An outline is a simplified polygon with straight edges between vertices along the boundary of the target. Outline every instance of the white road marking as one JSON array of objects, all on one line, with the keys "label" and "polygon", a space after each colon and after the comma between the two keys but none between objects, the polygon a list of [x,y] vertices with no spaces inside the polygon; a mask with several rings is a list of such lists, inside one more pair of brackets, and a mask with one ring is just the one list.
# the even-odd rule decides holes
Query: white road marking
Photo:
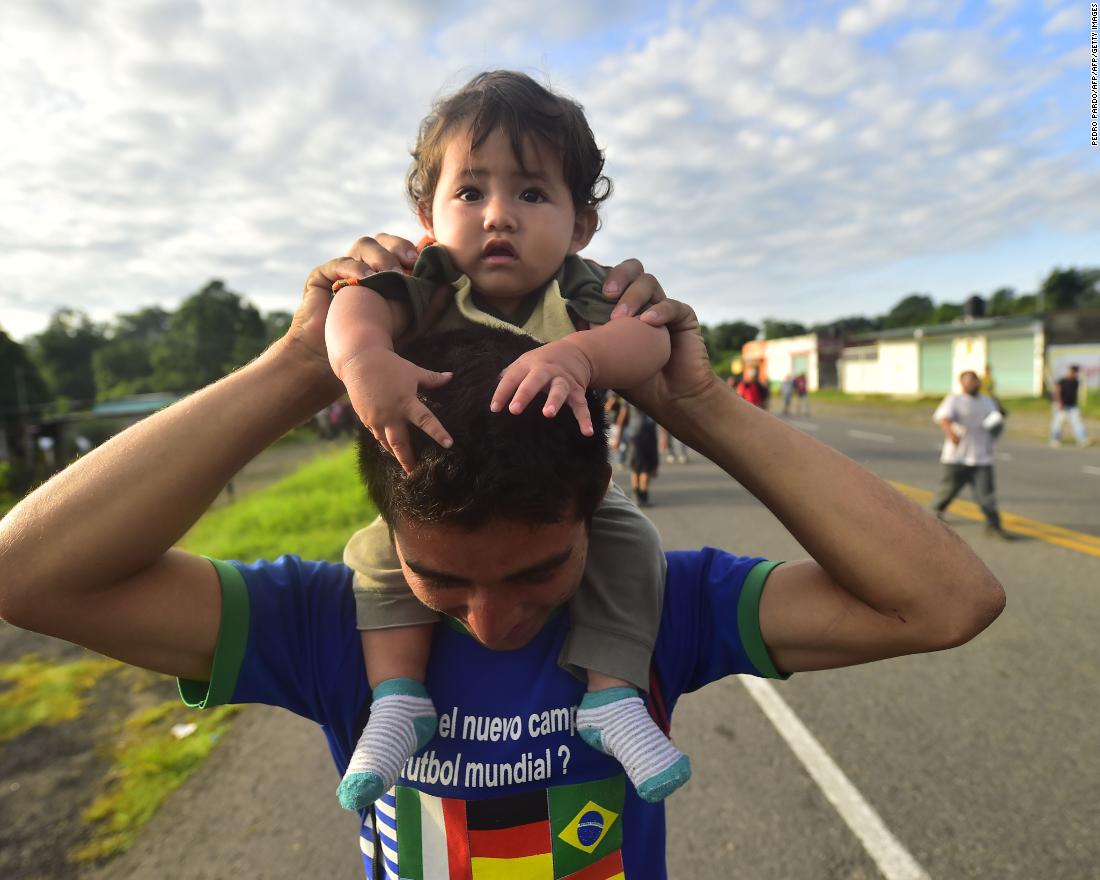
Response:
[{"label": "white road marking", "polygon": [[887,828],[877,813],[847,778],[816,739],[769,683],[752,676],[743,675],[738,678],[781,735],[871,857],[886,880],[930,880],[929,875]]},{"label": "white road marking", "polygon": [[1100,476],[1100,467],[1092,466],[1084,466],[1083,469],[1084,473],[1095,476]]},{"label": "white road marking", "polygon": [[995,459],[1003,461],[1012,461],[1012,455],[1008,453],[997,452],[995,455]]},{"label": "white road marking", "polygon": [[861,439],[884,443],[895,443],[896,439],[892,436],[883,434],[850,429],[846,432],[850,436],[857,439]]},{"label": "white road marking", "polygon": [[789,423],[802,430],[813,433],[819,430],[818,426],[814,423],[802,421],[792,421]]}]

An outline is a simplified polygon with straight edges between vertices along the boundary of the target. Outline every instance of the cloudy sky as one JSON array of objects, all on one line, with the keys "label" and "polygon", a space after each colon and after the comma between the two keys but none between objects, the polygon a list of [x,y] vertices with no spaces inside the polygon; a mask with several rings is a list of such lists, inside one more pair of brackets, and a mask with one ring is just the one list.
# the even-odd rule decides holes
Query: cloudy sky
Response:
[{"label": "cloudy sky", "polygon": [[881,312],[912,290],[950,301],[1006,284],[1030,292],[1054,265],[1100,265],[1100,150],[1089,145],[1089,4],[1080,0],[894,0],[658,3],[503,0],[308,0],[260,3],[244,0],[10,0],[0,5],[0,90],[6,133],[0,148],[0,326],[17,339],[41,330],[55,307],[76,305],[100,320],[156,302],[169,308],[216,276],[266,310],[291,309],[311,267],[344,251],[358,235],[384,230],[417,237],[401,187],[416,126],[432,101],[485,68],[520,68],[583,102],[617,188],[588,255],[610,263],[637,255],[673,295],[691,302],[705,321],[775,317],[805,321]]}]

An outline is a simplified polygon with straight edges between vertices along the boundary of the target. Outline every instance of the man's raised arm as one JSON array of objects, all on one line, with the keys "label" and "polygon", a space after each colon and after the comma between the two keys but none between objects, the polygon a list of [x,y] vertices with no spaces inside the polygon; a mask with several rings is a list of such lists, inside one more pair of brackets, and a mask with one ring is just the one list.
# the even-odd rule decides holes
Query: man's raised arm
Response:
[{"label": "man's raised arm", "polygon": [[326,363],[323,330],[330,292],[315,269],[289,333],[249,365],[121,433],[39,487],[0,521],[0,617],[18,626],[77,643],[132,664],[188,678],[207,678],[220,622],[220,591],[213,567],[202,559],[170,549],[202,514],[232,476],[255,455],[335,398],[342,389]]},{"label": "man's raised arm", "polygon": [[966,642],[991,623],[1005,606],[1001,585],[961,539],[895,489],[847,457],[738,398],[713,375],[693,310],[668,300],[653,307],[641,320],[669,327],[673,352],[664,372],[627,395],[674,434],[723,468],[770,509],[813,558],[781,566],[771,575],[761,601],[761,630],[776,666],[787,672],[843,666],[899,655],[946,648]]}]

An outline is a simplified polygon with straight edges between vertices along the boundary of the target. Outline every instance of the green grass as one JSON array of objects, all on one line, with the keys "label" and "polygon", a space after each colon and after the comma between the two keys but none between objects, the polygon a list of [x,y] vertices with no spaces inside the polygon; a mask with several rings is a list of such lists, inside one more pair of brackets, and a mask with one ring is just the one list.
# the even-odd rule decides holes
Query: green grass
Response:
[{"label": "green grass", "polygon": [[315,443],[318,439],[318,432],[313,426],[304,425],[295,428],[283,435],[274,445],[278,446],[302,444],[307,443]]},{"label": "green grass", "polygon": [[827,403],[862,404],[891,407],[901,409],[926,409],[933,400],[938,403],[942,396],[936,397],[899,398],[883,394],[849,394],[836,389],[823,389],[810,394],[811,400]]},{"label": "green grass", "polygon": [[357,475],[354,448],[349,448],[317,458],[290,475],[266,488],[247,495],[234,504],[209,513],[189,532],[182,543],[183,549],[216,558],[249,561],[274,558],[285,553],[298,554],[307,559],[340,560],[345,543],[352,533],[370,522],[376,514]]},{"label": "green grass", "polygon": [[[98,861],[124,852],[134,843],[140,830],[172,792],[198,769],[228,728],[230,718],[240,707],[222,707],[201,711],[190,710],[173,700],[137,713],[126,721],[118,739],[111,747],[112,767],[105,789],[82,814],[82,819],[94,825],[91,839],[71,853],[69,859],[74,862]],[[175,724],[194,723],[197,729],[185,737],[178,738],[170,732]]]},{"label": "green grass", "polygon": [[[863,404],[900,410],[925,410],[938,404],[944,395],[927,396],[912,398],[900,398],[882,394],[848,394],[836,389],[823,389],[811,394],[812,400],[826,403]],[[1050,414],[1051,403],[1048,399],[1031,397],[1021,398],[1010,398],[1000,398],[1001,402],[1009,412],[1031,412]],[[1084,401],[1081,407],[1082,415],[1092,418],[1100,418],[1100,394],[1094,393],[1090,398]]]},{"label": "green grass", "polygon": [[33,656],[25,656],[18,661],[0,665],[0,681],[9,685],[0,695],[0,743],[8,741],[36,727],[59,724],[79,717],[85,706],[87,692],[105,675],[122,668],[123,664],[107,658],[86,659],[70,663],[58,664],[43,661]]}]

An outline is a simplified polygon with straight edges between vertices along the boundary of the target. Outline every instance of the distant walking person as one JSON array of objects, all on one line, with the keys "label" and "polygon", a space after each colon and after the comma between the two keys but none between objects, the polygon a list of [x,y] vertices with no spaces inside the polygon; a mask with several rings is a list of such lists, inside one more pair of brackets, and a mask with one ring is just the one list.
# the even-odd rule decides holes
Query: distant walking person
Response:
[{"label": "distant walking person", "polygon": [[1084,447],[1093,445],[1094,441],[1088,435],[1081,416],[1078,404],[1079,386],[1079,369],[1077,365],[1071,365],[1068,369],[1066,375],[1055,383],[1053,390],[1053,412],[1050,433],[1050,445],[1055,448],[1061,447],[1061,436],[1064,423],[1067,417],[1075,435],[1078,446]]},{"label": "distant walking person", "polygon": [[791,403],[795,388],[795,378],[792,373],[788,373],[781,385],[782,415],[786,417],[790,415]]},{"label": "distant walking person", "polygon": [[635,502],[642,507],[649,506],[649,487],[651,479],[656,477],[659,464],[658,439],[658,426],[653,418],[632,405],[628,404],[619,414],[618,422],[621,427],[619,445],[624,441],[629,444],[626,463],[631,473],[631,485]]},{"label": "distant walking person", "polygon": [[977,502],[987,521],[986,534],[1010,541],[1013,536],[1002,528],[996,501],[993,462],[994,433],[1003,424],[1003,417],[994,399],[980,393],[980,379],[974,371],[965,371],[959,377],[964,393],[947,395],[932,417],[940,426],[945,436],[941,457],[943,475],[940,488],[931,507],[942,519],[943,512],[965,485],[971,484]]},{"label": "distant walking person", "polygon": [[995,384],[990,365],[986,363],[981,380],[980,389],[982,393],[992,398],[996,399],[995,390]]},{"label": "distant walking person", "polygon": [[665,456],[665,461],[670,464],[676,463],[685,464],[689,461],[686,445],[663,427],[659,427],[659,452]]},{"label": "distant walking person", "polygon": [[762,409],[767,409],[767,402],[769,394],[767,387],[758,379],[758,371],[754,368],[747,368],[741,380],[736,387],[737,394],[743,399]]},{"label": "distant walking person", "polygon": [[796,396],[796,405],[795,410],[796,414],[806,417],[810,416],[810,408],[808,396],[808,387],[807,378],[805,373],[800,373],[793,378],[793,389]]}]

